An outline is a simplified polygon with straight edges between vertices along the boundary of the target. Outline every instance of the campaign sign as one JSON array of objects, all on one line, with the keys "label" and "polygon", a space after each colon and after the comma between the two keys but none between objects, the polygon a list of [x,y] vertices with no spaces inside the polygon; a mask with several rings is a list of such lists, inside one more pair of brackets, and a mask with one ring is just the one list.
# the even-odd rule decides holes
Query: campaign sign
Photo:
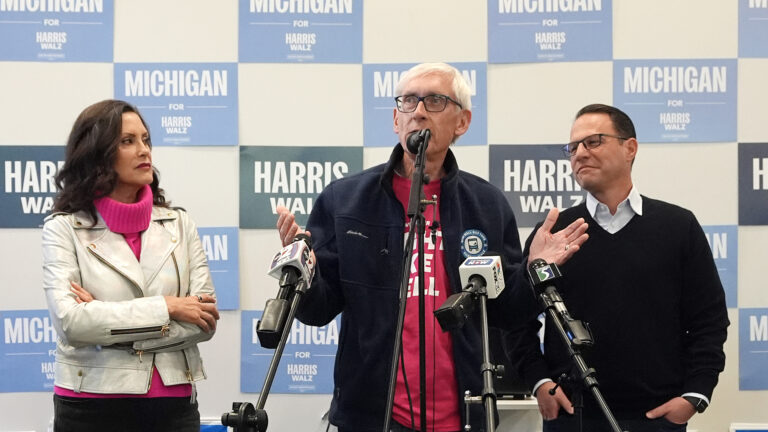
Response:
[{"label": "campaign sign", "polygon": [[63,165],[65,149],[63,146],[0,146],[0,177],[2,184],[0,191],[0,228],[38,228],[42,226],[44,219],[52,210],[56,193],[55,176],[59,168]]},{"label": "campaign sign", "polygon": [[[395,97],[399,96],[396,92],[396,86],[402,74],[416,64],[363,64],[363,92],[364,146],[377,147],[391,147],[398,143],[398,138],[393,129],[393,112],[396,108]],[[456,141],[456,145],[487,145],[487,63],[465,62],[463,63],[452,63],[462,74],[469,85],[472,102],[472,115],[471,124],[467,132]],[[449,102],[446,109],[450,109],[453,104]]]},{"label": "campaign sign", "polygon": [[112,0],[52,1],[2,0],[0,4],[0,42],[0,61],[57,61],[80,62],[113,62],[114,7]]},{"label": "campaign sign", "polygon": [[562,144],[555,145],[489,145],[489,181],[504,193],[514,213],[519,227],[533,227],[539,222],[543,221],[550,209],[556,207],[561,210],[580,204],[585,199],[586,194],[573,178],[569,159],[565,159],[561,150]]},{"label": "campaign sign", "polygon": [[737,96],[737,59],[710,59],[704,60],[616,60],[613,67],[614,105],[626,112],[633,119],[639,142],[720,142],[736,140]]},{"label": "campaign sign", "polygon": [[719,276],[725,292],[727,307],[734,308],[738,306],[737,301],[738,283],[738,230],[736,225],[712,225],[702,227],[710,247]]},{"label": "campaign sign", "polygon": [[114,93],[116,98],[128,101],[136,105],[149,127],[154,145],[223,146],[233,146],[238,144],[238,84],[237,65],[233,63],[115,63],[114,68]]},{"label": "campaign sign", "polygon": [[768,143],[738,143],[739,205],[739,225],[768,225]]},{"label": "campaign sign", "polygon": [[240,146],[240,228],[274,229],[277,219],[277,206],[285,206],[296,216],[296,223],[304,227],[312,209],[314,201],[324,187],[334,180],[359,172],[362,168],[363,147],[287,147],[265,146]]},{"label": "campaign sign", "polygon": [[237,227],[199,227],[198,232],[207,260],[217,297],[217,309],[222,310],[235,310],[239,308],[239,232]]},{"label": "campaign sign", "polygon": [[768,57],[768,0],[739,0],[739,57],[760,57],[764,58]]},{"label": "campaign sign", "polygon": [[297,0],[239,0],[239,62],[279,63],[294,62],[335,63],[362,63],[362,0],[327,0],[323,1]]},{"label": "campaign sign", "polygon": [[50,318],[48,310],[13,310],[9,311],[0,311],[0,322],[3,338],[0,344],[0,374],[3,378],[0,382],[0,392],[21,392],[52,391],[54,380],[54,365],[57,335]]},{"label": "campaign sign", "polygon": [[739,310],[739,390],[768,390],[768,308],[744,308]]},{"label": "campaign sign", "polygon": [[[322,327],[308,326],[295,319],[291,326],[291,331],[279,362],[270,393],[286,393],[331,394],[333,390],[333,370],[339,338],[340,319],[338,315],[333,321]],[[241,314],[241,393],[261,393],[269,366],[276,350],[262,347],[259,342],[257,331],[257,324],[263,312],[244,310]]]},{"label": "campaign sign", "polygon": [[553,61],[591,61],[612,59],[613,52],[612,39],[612,5],[610,0],[554,1],[505,0],[488,0],[488,63],[544,62]]}]

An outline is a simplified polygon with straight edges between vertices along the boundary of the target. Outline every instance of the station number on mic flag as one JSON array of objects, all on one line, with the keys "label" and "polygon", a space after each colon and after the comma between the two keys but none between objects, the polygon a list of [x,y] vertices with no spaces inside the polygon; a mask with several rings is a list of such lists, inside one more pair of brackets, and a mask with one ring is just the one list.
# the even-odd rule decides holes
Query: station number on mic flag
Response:
[{"label": "station number on mic flag", "polygon": [[546,281],[555,277],[554,273],[550,266],[535,269],[540,282],[542,282]]}]

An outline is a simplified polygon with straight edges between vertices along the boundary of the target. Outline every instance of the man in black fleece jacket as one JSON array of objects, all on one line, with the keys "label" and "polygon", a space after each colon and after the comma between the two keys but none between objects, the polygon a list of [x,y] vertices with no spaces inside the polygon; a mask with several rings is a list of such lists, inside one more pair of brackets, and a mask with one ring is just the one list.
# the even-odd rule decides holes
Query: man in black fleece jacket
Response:
[{"label": "man in black fleece jacket", "polygon": [[[580,217],[588,222],[589,239],[575,256],[561,267],[563,278],[558,288],[572,317],[590,323],[595,345],[583,352],[586,364],[595,369],[599,387],[622,428],[634,432],[685,431],[687,422],[697,411],[702,412],[708,405],[725,360],[723,349],[729,323],[724,294],[706,238],[694,215],[686,209],[640,195],[631,180],[631,169],[639,146],[631,118],[617,108],[594,103],[579,110],[571,130],[570,141],[563,149],[571,164],[576,181],[589,193],[585,203],[562,212],[554,231]],[[574,410],[572,401],[582,380],[566,381],[556,388],[557,377],[572,371],[572,362],[561,339],[551,323],[546,324],[543,355],[537,333],[541,325],[534,319],[526,327],[508,333],[506,344],[522,378],[533,388],[544,422],[544,432],[611,431],[609,425],[588,389],[583,389],[583,410]]]}]

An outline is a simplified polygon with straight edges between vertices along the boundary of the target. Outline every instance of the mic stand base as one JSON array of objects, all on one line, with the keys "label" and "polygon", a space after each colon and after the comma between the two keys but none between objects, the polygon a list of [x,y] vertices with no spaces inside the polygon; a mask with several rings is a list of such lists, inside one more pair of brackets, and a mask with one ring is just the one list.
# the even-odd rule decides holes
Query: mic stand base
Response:
[{"label": "mic stand base", "polygon": [[222,425],[235,428],[235,432],[266,432],[268,423],[268,416],[264,408],[283,352],[286,345],[301,298],[308,288],[307,284],[302,278],[297,285],[292,297],[289,311],[282,328],[282,332],[268,369],[256,407],[249,403],[233,402],[233,412],[222,414]]},{"label": "mic stand base", "polygon": [[233,427],[234,432],[266,432],[268,423],[268,417],[265,410],[257,410],[251,403],[245,402],[233,402],[232,412],[223,414],[221,418],[222,425]]}]

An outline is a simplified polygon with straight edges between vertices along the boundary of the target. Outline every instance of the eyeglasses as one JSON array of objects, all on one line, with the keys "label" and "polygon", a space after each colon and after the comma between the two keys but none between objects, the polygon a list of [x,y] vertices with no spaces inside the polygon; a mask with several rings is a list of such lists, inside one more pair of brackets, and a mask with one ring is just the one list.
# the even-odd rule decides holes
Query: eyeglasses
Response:
[{"label": "eyeglasses", "polygon": [[630,138],[627,138],[609,134],[604,134],[600,133],[596,134],[590,135],[578,141],[574,141],[567,144],[562,147],[562,151],[566,158],[570,158],[574,156],[578,148],[579,144],[583,144],[585,149],[591,150],[605,143],[603,137],[609,137],[621,140],[626,140]]},{"label": "eyeglasses", "polygon": [[395,97],[397,108],[400,112],[409,113],[414,112],[417,108],[419,102],[423,101],[426,111],[431,112],[440,112],[444,111],[447,105],[448,101],[452,102],[460,108],[463,108],[461,104],[448,96],[440,94],[433,94],[421,97],[414,95],[404,95]]}]

